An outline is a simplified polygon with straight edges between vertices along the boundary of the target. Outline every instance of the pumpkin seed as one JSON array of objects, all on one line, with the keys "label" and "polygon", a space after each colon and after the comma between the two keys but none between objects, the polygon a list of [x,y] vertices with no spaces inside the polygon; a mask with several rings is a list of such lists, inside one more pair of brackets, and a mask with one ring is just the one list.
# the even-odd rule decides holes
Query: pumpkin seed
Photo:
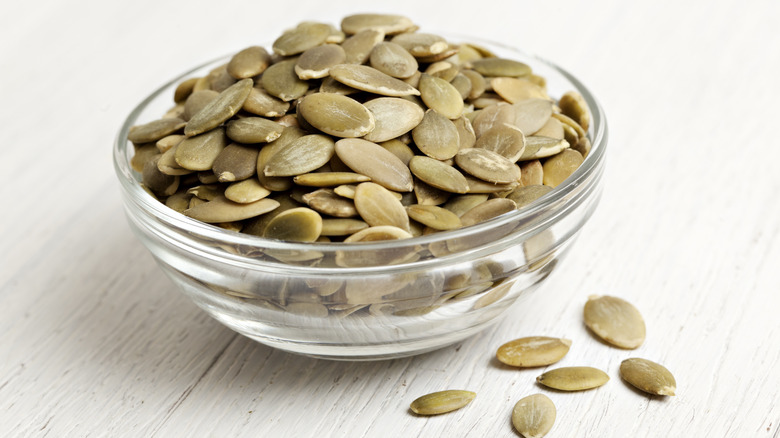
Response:
[{"label": "pumpkin seed", "polygon": [[512,104],[515,109],[516,116],[513,124],[517,127],[524,133],[528,135],[535,133],[545,125],[552,115],[552,108],[553,104],[551,101],[543,99],[525,99]]},{"label": "pumpkin seed", "polygon": [[198,79],[199,78],[190,78],[185,80],[178,84],[174,92],[174,102],[178,104],[178,103],[182,103],[191,95],[194,90],[194,86]]},{"label": "pumpkin seed", "polygon": [[209,90],[202,90],[194,91],[186,100],[184,106],[184,112],[182,116],[184,120],[190,120],[191,118],[219,96],[219,93],[213,90],[207,89]]},{"label": "pumpkin seed", "polygon": [[[426,68],[425,73],[433,77],[439,78],[449,83],[450,83],[459,72],[459,67],[456,65],[446,61],[439,61],[431,64]],[[461,101],[463,98],[461,96]]]},{"label": "pumpkin seed", "polygon": [[355,205],[352,201],[338,195],[332,189],[320,189],[313,192],[303,195],[302,200],[311,208],[321,213],[336,217],[345,218],[353,217],[358,215]]},{"label": "pumpkin seed", "polygon": [[660,395],[675,396],[676,388],[676,380],[669,370],[663,366],[655,362],[646,359],[638,358],[630,358],[623,361],[620,366],[620,374],[623,379],[635,387],[649,394]]},{"label": "pumpkin seed", "polygon": [[254,202],[242,204],[228,200],[224,195],[220,195],[212,200],[192,207],[184,211],[184,214],[192,218],[203,222],[212,223],[216,223],[236,221],[250,218],[264,214],[278,207],[279,203],[271,199],[264,198]]},{"label": "pumpkin seed", "polygon": [[471,91],[472,87],[471,82],[467,76],[458,71],[458,72],[453,78],[450,82],[454,88],[458,91],[460,95],[463,100],[467,99]]},{"label": "pumpkin seed", "polygon": [[476,140],[474,148],[480,148],[494,152],[506,158],[512,162],[516,162],[523,154],[525,147],[525,137],[522,131],[512,125],[506,124],[495,125]]},{"label": "pumpkin seed", "polygon": [[408,18],[400,15],[384,14],[353,14],[342,19],[341,28],[346,34],[355,34],[362,31],[369,30],[377,30],[383,32],[384,34],[391,35],[407,31],[414,27],[414,23]]},{"label": "pumpkin seed", "polygon": [[473,129],[477,138],[481,137],[484,133],[496,126],[507,124],[515,126],[515,121],[517,117],[517,110],[514,106],[503,103],[501,104],[493,104],[484,108],[474,119],[472,123]]},{"label": "pumpkin seed", "polygon": [[310,172],[326,164],[334,154],[334,143],[332,139],[324,135],[316,134],[304,136],[294,140],[286,147],[278,151],[268,159],[263,170],[264,175],[269,176],[292,176]]},{"label": "pumpkin seed", "polygon": [[561,140],[547,137],[531,136],[526,136],[525,149],[519,160],[522,161],[549,157],[557,154],[569,147],[569,143],[565,140]]},{"label": "pumpkin seed", "polygon": [[282,125],[261,117],[246,117],[239,119],[232,120],[226,124],[226,133],[227,137],[236,142],[251,144],[270,142],[276,140],[281,134],[284,129]]},{"label": "pumpkin seed", "polygon": [[183,135],[176,134],[174,135],[169,135],[157,141],[155,144],[160,153],[164,153],[172,148],[177,145],[187,137]]},{"label": "pumpkin seed", "polygon": [[533,367],[546,366],[560,361],[568,352],[571,345],[571,341],[567,339],[537,336],[516,339],[500,346],[497,351],[496,356],[499,361],[510,366],[521,367]]},{"label": "pumpkin seed", "polygon": [[564,391],[579,391],[596,388],[601,386],[608,382],[609,376],[601,370],[595,368],[582,366],[576,367],[567,367],[559,368],[545,372],[536,379],[538,383],[547,387]]},{"label": "pumpkin seed", "polygon": [[182,129],[187,124],[184,120],[177,118],[158,119],[157,120],[141,125],[131,127],[128,132],[128,140],[137,144],[155,142]]},{"label": "pumpkin seed", "polygon": [[252,88],[253,83],[252,79],[244,79],[232,85],[218,95],[217,98],[210,102],[190,119],[184,129],[185,136],[191,137],[206,132],[215,128],[235,115],[241,108],[248,95]]},{"label": "pumpkin seed", "polygon": [[517,402],[513,409],[512,416],[512,422],[515,429],[525,438],[540,438],[545,436],[553,427],[557,413],[554,403],[545,394],[534,394],[523,398]]},{"label": "pumpkin seed", "polygon": [[[450,195],[449,192],[431,186],[417,178],[414,183],[414,194],[418,204],[427,205],[440,205],[447,201]],[[407,206],[409,205],[403,204]]]},{"label": "pumpkin seed", "polygon": [[563,140],[565,139],[565,135],[563,125],[558,119],[552,117],[533,135],[541,136]]},{"label": "pumpkin seed", "polygon": [[346,56],[346,63],[351,64],[362,64],[369,60],[370,54],[375,46],[384,40],[385,34],[383,31],[372,29],[365,29],[353,35],[344,41],[341,45],[345,52]]},{"label": "pumpkin seed", "polygon": [[469,186],[469,189],[467,193],[477,194],[478,193],[496,193],[510,191],[517,187],[519,183],[515,182],[504,184],[495,184],[479,179],[467,174],[465,174],[466,179]]},{"label": "pumpkin seed", "polygon": [[381,42],[374,46],[369,56],[370,65],[374,68],[390,76],[401,79],[408,78],[416,73],[418,68],[418,62],[405,48],[395,43],[389,42]]},{"label": "pumpkin seed", "polygon": [[293,181],[297,184],[305,186],[322,187],[338,186],[344,184],[350,184],[362,182],[367,182],[371,180],[371,178],[367,176],[355,173],[347,172],[318,172],[314,173],[304,174],[294,177]]},{"label": "pumpkin seed", "polygon": [[189,207],[189,203],[191,196],[185,192],[179,191],[168,197],[165,201],[165,205],[170,208],[180,213],[181,213]]},{"label": "pumpkin seed", "polygon": [[544,184],[551,187],[555,187],[563,182],[576,171],[579,166],[583,163],[584,159],[580,153],[572,149],[564,149],[563,151],[547,159],[543,166],[543,178]]},{"label": "pumpkin seed", "polygon": [[506,198],[510,199],[516,203],[518,209],[522,208],[540,198],[551,191],[553,188],[545,185],[530,185],[528,186],[518,187],[508,194]]},{"label": "pumpkin seed", "polygon": [[227,143],[227,139],[224,129],[217,128],[203,134],[187,138],[177,145],[174,157],[176,162],[183,168],[193,170],[211,170],[216,159],[225,147]]},{"label": "pumpkin seed", "polygon": [[326,39],[331,35],[331,30],[329,25],[321,23],[309,22],[303,22],[293,29],[284,33],[273,42],[273,51],[282,56],[292,56],[303,52],[310,48],[318,46],[325,43]]},{"label": "pumpkin seed", "polygon": [[589,130],[590,120],[590,116],[587,104],[582,96],[578,92],[570,91],[563,94],[558,103],[562,113],[572,119],[585,131]]},{"label": "pumpkin seed", "polygon": [[285,115],[290,108],[290,104],[269,94],[260,88],[253,87],[242,108],[242,109],[250,113],[266,117],[279,117]]},{"label": "pumpkin seed", "polygon": [[336,142],[335,151],[339,158],[351,169],[355,172],[370,177],[373,182],[395,191],[410,192],[414,186],[410,170],[401,160],[388,150],[374,143],[361,139],[343,139]]},{"label": "pumpkin seed", "polygon": [[461,224],[461,220],[458,216],[446,209],[432,205],[418,205],[407,206],[406,210],[410,218],[436,230],[450,230],[460,228]]},{"label": "pumpkin seed", "polygon": [[409,232],[397,227],[391,226],[373,226],[357,232],[351,235],[344,240],[345,243],[382,241],[385,240],[394,240],[411,238],[413,236]]},{"label": "pumpkin seed", "polygon": [[487,201],[474,207],[459,217],[463,226],[468,226],[483,222],[514,210],[516,209],[516,204],[511,200],[504,198],[495,198]]},{"label": "pumpkin seed", "polygon": [[419,87],[421,98],[429,108],[450,119],[455,119],[461,116],[464,108],[463,100],[458,91],[453,85],[446,80],[425,74],[423,74],[420,79]]},{"label": "pumpkin seed", "polygon": [[479,73],[473,70],[462,70],[462,74],[468,78],[471,84],[471,88],[469,93],[467,97],[472,100],[479,98],[486,90],[487,86],[487,82],[483,76]]},{"label": "pumpkin seed", "polygon": [[586,137],[586,133],[584,129],[575,121],[571,118],[563,114],[554,112],[552,115],[552,117],[558,120],[563,124],[572,128],[576,133],[578,138],[582,138]]},{"label": "pumpkin seed", "polygon": [[494,78],[490,81],[491,87],[496,93],[509,103],[514,103],[518,101],[533,98],[549,99],[547,95],[541,87],[526,79],[507,77]]},{"label": "pumpkin seed", "polygon": [[446,160],[454,157],[458,152],[460,146],[459,143],[458,131],[454,123],[445,116],[440,114],[434,110],[430,109],[426,111],[422,120],[412,131],[412,136],[415,143],[421,152],[430,157],[440,160]]},{"label": "pumpkin seed", "polygon": [[397,139],[390,140],[379,143],[379,145],[392,153],[401,160],[404,164],[408,166],[411,159],[415,154],[409,146],[401,141]]},{"label": "pumpkin seed", "polygon": [[424,111],[417,104],[401,98],[387,97],[369,100],[363,105],[372,114],[375,121],[375,125],[374,129],[363,137],[366,140],[373,142],[382,142],[390,140],[400,136],[410,131],[420,123],[424,115]]},{"label": "pumpkin seed", "polygon": [[317,93],[304,97],[298,104],[297,109],[302,117],[315,128],[325,133],[340,137],[361,137],[373,131],[375,127],[375,119],[371,111],[355,100],[343,95],[326,93]]},{"label": "pumpkin seed", "polygon": [[483,76],[490,76],[519,77],[528,76],[531,72],[531,68],[527,65],[521,62],[497,57],[493,57],[471,61],[471,67]]},{"label": "pumpkin seed", "polygon": [[328,76],[330,67],[346,62],[346,54],[341,46],[333,44],[325,44],[325,45],[314,47],[307,50],[300,56],[295,67],[295,72],[301,80],[317,79]]},{"label": "pumpkin seed", "polygon": [[271,193],[267,188],[263,187],[257,179],[253,178],[230,184],[225,190],[224,194],[226,198],[234,202],[245,204],[246,203],[250,203],[264,198]]},{"label": "pumpkin seed", "polygon": [[364,229],[368,228],[368,224],[361,220],[344,218],[332,219],[323,219],[322,226],[321,235],[326,236],[348,236]]},{"label": "pumpkin seed", "polygon": [[397,35],[391,39],[392,42],[401,46],[416,57],[426,57],[442,53],[449,49],[449,45],[443,37],[433,34],[413,32],[415,33],[404,33]]},{"label": "pumpkin seed", "polygon": [[161,155],[157,163],[159,171],[167,175],[177,176],[186,175],[191,173],[194,171],[179,166],[175,159],[176,145]]},{"label": "pumpkin seed", "polygon": [[169,196],[175,193],[178,188],[180,180],[178,176],[164,174],[159,170],[158,163],[160,156],[159,154],[144,164],[142,175],[142,182],[151,191],[158,195],[165,196]]},{"label": "pumpkin seed", "polygon": [[587,158],[592,146],[590,141],[587,137],[583,137],[579,139],[576,145],[572,146],[572,149],[580,152],[583,158]]},{"label": "pumpkin seed", "polygon": [[488,195],[484,194],[468,194],[466,195],[462,195],[450,198],[443,207],[460,217],[468,211],[480,204],[484,203],[488,199]]},{"label": "pumpkin seed", "polygon": [[380,185],[370,182],[366,182],[358,185],[356,189],[354,203],[356,209],[362,219],[372,227],[384,225],[390,225],[405,230],[409,230],[409,218],[402,204],[385,188]]},{"label": "pumpkin seed", "polygon": [[486,149],[474,148],[470,148],[459,151],[455,157],[455,161],[460,168],[474,177],[493,183],[509,183],[516,182],[520,177],[520,169],[512,161],[497,153]]},{"label": "pumpkin seed", "polygon": [[457,46],[448,45],[445,49],[438,53],[429,55],[421,55],[416,57],[419,63],[424,64],[428,64],[437,62],[448,59],[457,54],[458,50]]},{"label": "pumpkin seed", "polygon": [[466,178],[457,169],[442,162],[426,156],[414,156],[409,163],[409,167],[412,173],[421,180],[433,187],[453,193],[466,193],[469,188]]},{"label": "pumpkin seed", "polygon": [[610,344],[623,349],[635,349],[642,345],[645,339],[646,332],[644,320],[638,310],[630,303],[620,298],[611,296],[590,296],[584,308],[584,320],[587,327],[600,338]]},{"label": "pumpkin seed", "polygon": [[330,74],[335,80],[356,89],[381,95],[397,97],[411,95],[420,95],[419,91],[410,85],[400,80],[381,72],[375,68],[363,65],[349,64],[342,64],[331,67]]},{"label": "pumpkin seed", "polygon": [[476,135],[470,121],[464,116],[454,120],[453,122],[455,125],[458,133],[459,141],[459,150],[470,148],[475,146],[476,140]]},{"label": "pumpkin seed", "polygon": [[278,62],[268,67],[263,74],[261,81],[263,87],[267,93],[280,99],[287,102],[300,98],[308,91],[308,83],[300,79],[295,71],[295,67],[297,63],[297,59],[290,59]]},{"label": "pumpkin seed", "polygon": [[521,177],[520,182],[522,186],[543,185],[543,166],[539,160],[531,160],[525,162],[520,165],[521,171]]},{"label": "pumpkin seed", "polygon": [[266,226],[263,236],[269,238],[288,241],[309,242],[313,242],[319,237],[322,227],[322,219],[320,215],[313,210],[303,207],[291,209],[283,212],[272,219]]},{"label": "pumpkin seed", "polygon": [[187,190],[187,193],[192,195],[200,199],[207,201],[211,201],[224,194],[221,186],[214,184],[202,184],[204,185],[194,186]]},{"label": "pumpkin seed", "polygon": [[470,391],[460,390],[447,390],[432,393],[422,396],[416,399],[411,403],[410,408],[415,414],[422,415],[437,415],[453,411],[461,408],[467,405],[476,397],[476,393]]},{"label": "pumpkin seed", "polygon": [[256,166],[259,150],[256,148],[233,143],[224,148],[214,162],[212,169],[220,182],[230,182],[243,180],[253,176],[256,172]]},{"label": "pumpkin seed", "polygon": [[258,46],[251,46],[235,54],[231,59],[227,65],[226,70],[229,75],[236,79],[240,79],[251,78],[260,74],[271,64],[271,58],[267,51],[262,47]]}]

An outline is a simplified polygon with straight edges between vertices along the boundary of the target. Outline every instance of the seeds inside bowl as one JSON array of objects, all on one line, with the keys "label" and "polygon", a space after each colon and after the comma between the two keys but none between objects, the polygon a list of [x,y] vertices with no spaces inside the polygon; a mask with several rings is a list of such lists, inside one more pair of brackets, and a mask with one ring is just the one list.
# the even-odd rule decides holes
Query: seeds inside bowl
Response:
[{"label": "seeds inside bowl", "polygon": [[[340,31],[328,23],[304,22],[280,35],[269,49],[254,44],[236,53],[225,64],[200,77],[187,78],[174,90],[175,107],[162,117],[131,128],[128,138],[137,148],[132,167],[143,174],[143,185],[160,201],[194,218],[219,225],[223,219],[231,221],[229,228],[280,239],[318,241],[327,234],[329,242],[361,242],[363,227],[333,220],[349,218],[372,227],[393,226],[412,236],[469,226],[529,205],[569,178],[582,163],[591,149],[587,133],[591,118],[586,101],[572,90],[555,99],[549,96],[545,80],[522,61],[498,57],[474,44],[450,42],[438,35],[420,32],[411,20],[399,15],[357,14],[343,18]],[[273,213],[278,202],[259,202],[263,199],[291,198],[309,206],[327,226],[313,227],[301,235],[289,231],[311,215]],[[207,199],[190,196],[190,190],[208,180],[217,196]],[[276,233],[257,233],[255,224],[273,219]],[[469,202],[459,201],[453,215],[445,203],[466,195]],[[371,190],[348,190],[342,186],[370,183]]]}]

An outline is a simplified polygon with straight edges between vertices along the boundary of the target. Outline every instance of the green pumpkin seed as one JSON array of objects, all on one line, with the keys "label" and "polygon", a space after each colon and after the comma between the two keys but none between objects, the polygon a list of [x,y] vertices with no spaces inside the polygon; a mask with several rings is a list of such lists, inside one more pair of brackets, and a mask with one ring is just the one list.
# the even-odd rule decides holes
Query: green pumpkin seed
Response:
[{"label": "green pumpkin seed", "polygon": [[620,298],[611,296],[590,296],[584,308],[584,322],[589,329],[600,338],[610,344],[623,349],[635,349],[642,345],[645,339],[646,331],[644,320],[638,310],[630,303]]},{"label": "green pumpkin seed", "polygon": [[526,139],[525,149],[522,156],[519,160],[522,161],[549,157],[557,154],[569,147],[569,143],[564,140],[556,139],[547,137],[531,136],[527,136]]},{"label": "green pumpkin seed", "polygon": [[405,207],[410,218],[427,226],[437,230],[453,230],[461,227],[461,221],[458,216],[446,209],[432,205],[413,205]]},{"label": "green pumpkin seed", "polygon": [[192,170],[186,169],[180,166],[175,160],[176,146],[174,146],[160,156],[158,163],[158,167],[159,171],[167,175],[176,176],[180,176],[189,174],[193,172]]},{"label": "green pumpkin seed", "polygon": [[[426,69],[425,73],[433,77],[439,78],[449,83],[458,75],[459,71],[459,66],[446,61],[439,61],[429,65]],[[464,98],[461,96],[461,100]]]},{"label": "green pumpkin seed", "polygon": [[374,46],[369,56],[370,65],[374,68],[390,76],[401,79],[410,77],[418,71],[418,65],[417,61],[408,51],[398,44],[390,42],[381,42]]},{"label": "green pumpkin seed", "polygon": [[330,76],[339,82],[359,90],[365,91],[381,95],[397,97],[412,95],[420,95],[419,91],[410,85],[398,79],[394,78],[371,67],[363,65],[349,64],[342,64],[331,67],[330,72]]},{"label": "green pumpkin seed", "polygon": [[292,141],[289,145],[273,154],[267,161],[263,170],[264,175],[269,176],[293,176],[310,172],[323,166],[330,160],[334,153],[334,143],[332,139],[324,135],[316,134],[304,136]]},{"label": "green pumpkin seed", "polygon": [[211,170],[216,159],[227,144],[227,138],[223,128],[217,128],[203,134],[187,138],[177,145],[175,156],[175,161],[182,167],[187,169],[200,171],[207,170]]},{"label": "green pumpkin seed", "polygon": [[425,74],[423,74],[420,79],[419,88],[421,97],[427,106],[442,115],[450,119],[455,119],[461,116],[464,108],[463,100],[458,91],[453,85],[446,80]]},{"label": "green pumpkin seed", "polygon": [[401,160],[388,150],[374,143],[361,139],[343,139],[336,142],[335,151],[339,158],[351,169],[355,172],[370,177],[373,182],[395,191],[406,192],[412,191],[413,185],[412,175],[409,169]]},{"label": "green pumpkin seed", "polygon": [[225,190],[224,194],[226,198],[234,202],[245,204],[257,201],[266,197],[271,193],[267,188],[263,187],[257,179],[253,178],[230,184]]},{"label": "green pumpkin seed", "polygon": [[407,31],[414,27],[414,23],[408,18],[400,15],[384,14],[354,14],[344,18],[341,23],[341,30],[347,34],[355,34],[367,30],[376,30],[388,35],[391,35]]},{"label": "green pumpkin seed", "polygon": [[512,416],[512,422],[515,429],[525,438],[542,438],[551,430],[554,424],[557,414],[554,403],[545,394],[535,394],[523,398],[517,402],[513,409]]},{"label": "green pumpkin seed", "polygon": [[480,204],[481,204],[488,200],[488,194],[466,194],[468,195],[463,195],[452,197],[447,201],[443,207],[460,217],[468,211]]},{"label": "green pumpkin seed", "polygon": [[543,165],[543,180],[544,184],[554,188],[563,182],[576,171],[579,166],[583,163],[584,159],[580,153],[571,149],[566,149],[561,152],[547,159]]},{"label": "green pumpkin seed", "polygon": [[609,381],[609,376],[601,370],[595,368],[583,366],[567,367],[559,368],[545,372],[536,379],[538,383],[547,387],[564,391],[579,391],[591,389],[599,387],[605,384]]},{"label": "green pumpkin seed", "polygon": [[317,79],[328,76],[330,68],[335,65],[346,63],[346,53],[342,47],[334,44],[325,44],[325,45],[314,47],[307,50],[300,56],[295,67],[295,72],[301,80]]},{"label": "green pumpkin seed", "polygon": [[466,178],[469,188],[468,193],[474,194],[487,193],[493,193],[491,194],[510,191],[517,187],[520,183],[514,182],[506,184],[495,184],[479,179],[467,174],[463,174]]},{"label": "green pumpkin seed", "polygon": [[189,78],[189,79],[182,81],[176,88],[174,92],[174,102],[178,104],[178,103],[182,103],[191,95],[194,90],[194,86],[198,79],[199,78]]},{"label": "green pumpkin seed", "polygon": [[180,180],[178,176],[164,174],[159,170],[158,163],[160,156],[159,154],[145,163],[142,174],[142,182],[147,188],[156,194],[162,196],[169,196],[175,193],[179,186]]},{"label": "green pumpkin seed", "polygon": [[262,47],[258,46],[251,46],[235,54],[229,62],[226,68],[227,73],[232,77],[236,79],[240,79],[251,78],[260,74],[271,64],[271,58],[267,51]]},{"label": "green pumpkin seed", "polygon": [[521,77],[529,75],[531,72],[531,68],[527,65],[521,62],[497,57],[493,57],[471,61],[471,68],[484,76],[491,76],[495,77],[499,76],[510,77]]},{"label": "green pumpkin seed", "polygon": [[291,126],[284,129],[278,139],[264,146],[260,151],[257,162],[258,175],[258,179],[263,186],[273,191],[282,191],[289,190],[292,186],[292,178],[282,177],[266,176],[263,171],[269,159],[279,151],[285,149],[296,140],[304,136],[306,132],[296,126]]},{"label": "green pumpkin seed", "polygon": [[329,25],[321,23],[309,22],[303,22],[293,29],[284,33],[273,42],[273,51],[282,56],[292,56],[303,52],[311,48],[324,44],[326,40],[331,34],[331,29]]},{"label": "green pumpkin seed", "polygon": [[224,194],[221,186],[214,184],[205,184],[188,188],[187,193],[192,195],[200,199],[207,201],[211,201]]},{"label": "green pumpkin seed", "polygon": [[373,29],[367,29],[359,32],[345,40],[341,45],[345,52],[346,56],[346,63],[351,64],[362,64],[369,60],[370,54],[375,46],[384,40],[385,32]]},{"label": "green pumpkin seed", "polygon": [[216,68],[209,73],[209,77],[210,87],[213,90],[221,93],[231,86],[236,83],[236,79],[231,76],[227,71],[227,65],[223,65]]},{"label": "green pumpkin seed", "polygon": [[524,133],[528,135],[535,133],[545,125],[552,115],[553,104],[551,101],[543,99],[525,99],[512,104],[515,109],[516,116],[513,124],[517,127]]},{"label": "green pumpkin seed", "polygon": [[469,188],[466,178],[457,169],[438,160],[424,156],[414,156],[409,163],[409,167],[412,173],[421,180],[434,187],[452,193],[466,193]]},{"label": "green pumpkin seed", "polygon": [[367,176],[355,173],[347,172],[318,172],[316,173],[303,174],[294,177],[293,181],[297,184],[305,186],[322,187],[328,187],[346,184],[351,184],[370,181],[372,179]]},{"label": "green pumpkin seed", "polygon": [[169,135],[157,141],[155,144],[160,153],[164,153],[172,148],[177,145],[187,137],[183,135],[173,134],[175,135]]},{"label": "green pumpkin seed", "polygon": [[340,218],[338,219],[323,219],[322,226],[321,235],[326,236],[348,236],[364,229],[368,228],[368,224],[361,220],[353,219]]},{"label": "green pumpkin seed", "polygon": [[192,218],[203,222],[212,223],[230,222],[247,219],[264,214],[278,207],[279,203],[273,200],[265,198],[251,203],[240,204],[229,200],[222,194],[212,200],[192,207],[184,211],[184,214]]},{"label": "green pumpkin seed", "polygon": [[128,140],[137,144],[155,142],[182,129],[187,124],[184,120],[177,118],[170,118],[166,119],[161,119],[150,122],[143,125],[139,125],[131,127],[128,132]]},{"label": "green pumpkin seed", "polygon": [[270,142],[276,140],[281,134],[284,129],[282,125],[260,117],[246,117],[239,119],[232,120],[226,124],[226,135],[232,140],[240,143],[253,144]]},{"label": "green pumpkin seed", "polygon": [[401,46],[408,51],[415,57],[429,57],[433,55],[441,54],[449,49],[449,45],[443,37],[433,34],[413,32],[415,33],[404,33],[397,35],[391,39],[392,42]]},{"label": "green pumpkin seed", "polygon": [[[418,204],[427,205],[440,205],[447,201],[450,195],[449,192],[436,188],[418,179],[414,183],[414,194]],[[403,205],[407,206],[409,205],[405,204]]]},{"label": "green pumpkin seed", "polygon": [[322,227],[322,219],[320,215],[313,210],[303,207],[291,209],[283,212],[272,219],[265,228],[263,237],[287,241],[306,242],[313,242],[319,237]]},{"label": "green pumpkin seed", "polygon": [[571,345],[571,341],[567,339],[537,336],[531,336],[517,339],[506,343],[499,347],[496,354],[497,359],[501,362],[508,365],[516,367],[533,367],[546,366],[560,361],[568,352]]},{"label": "green pumpkin seed", "polygon": [[352,201],[338,195],[331,189],[320,189],[313,192],[303,195],[302,200],[311,208],[321,213],[340,218],[350,218],[358,215],[355,205]]},{"label": "green pumpkin seed", "polygon": [[344,240],[345,243],[365,242],[369,242],[389,240],[395,240],[412,238],[412,236],[409,232],[397,227],[391,226],[373,226],[357,232],[351,235]]},{"label": "green pumpkin seed", "polygon": [[382,142],[390,140],[400,136],[410,131],[420,123],[424,115],[423,109],[419,105],[401,98],[386,97],[369,100],[363,106],[371,112],[375,121],[375,126],[373,130],[364,136],[364,139],[373,142]]},{"label": "green pumpkin seed", "polygon": [[374,115],[364,106],[355,100],[343,95],[326,93],[317,93],[304,97],[298,104],[297,109],[302,117],[315,128],[325,133],[340,137],[361,137],[373,131],[375,127]]},{"label": "green pumpkin seed", "polygon": [[372,227],[384,225],[388,225],[407,230],[409,229],[409,218],[401,202],[385,188],[375,183],[369,182],[358,184],[356,189],[354,203],[356,209],[361,218]]},{"label": "green pumpkin seed", "polygon": [[474,207],[459,217],[463,226],[469,226],[486,221],[501,215],[516,210],[516,204],[511,200],[504,198],[495,198],[487,201]]},{"label": "green pumpkin seed", "polygon": [[214,162],[212,169],[220,182],[230,182],[243,180],[251,177],[255,174],[257,170],[256,166],[259,150],[256,148],[233,143],[224,148],[220,153]]},{"label": "green pumpkin seed", "polygon": [[415,414],[422,415],[437,415],[453,411],[461,408],[467,405],[476,397],[476,393],[470,391],[458,390],[448,390],[431,393],[420,397],[411,403],[410,408]]},{"label": "green pumpkin seed", "polygon": [[509,103],[514,103],[523,100],[533,98],[548,99],[547,95],[541,87],[526,79],[506,77],[493,78],[490,82],[493,91]]},{"label": "green pumpkin seed", "polygon": [[522,131],[512,125],[506,124],[500,124],[493,127],[476,140],[474,147],[491,151],[496,153],[506,158],[512,162],[516,162],[523,154],[525,147],[525,137]]},{"label": "green pumpkin seed", "polygon": [[505,104],[493,104],[484,108],[474,119],[472,123],[473,129],[477,138],[481,137],[484,133],[496,126],[500,126],[504,124],[515,126],[515,120],[517,117],[515,106]]},{"label": "green pumpkin seed", "polygon": [[520,165],[521,171],[521,177],[520,182],[522,186],[543,185],[543,166],[539,160],[531,160],[525,162]]},{"label": "green pumpkin seed", "polygon": [[561,97],[558,103],[562,113],[572,119],[585,131],[589,130],[590,122],[590,115],[587,104],[582,96],[578,93],[570,90]]},{"label": "green pumpkin seed", "polygon": [[250,113],[266,117],[279,117],[286,114],[290,107],[289,103],[270,95],[262,89],[256,87],[251,90],[249,95],[244,103],[242,109]]},{"label": "green pumpkin seed", "polygon": [[412,131],[412,135],[415,143],[421,152],[430,157],[440,160],[446,160],[454,157],[458,152],[460,146],[459,141],[458,131],[453,122],[446,117],[433,110],[426,111],[422,120]]},{"label": "green pumpkin seed", "polygon": [[280,205],[273,210],[262,215],[251,218],[245,221],[242,231],[244,233],[262,237],[268,223],[274,218],[283,212],[291,209],[301,207],[302,205],[294,200],[287,194],[275,195],[270,199],[278,203]]},{"label": "green pumpkin seed", "polygon": [[459,151],[455,157],[455,161],[460,168],[474,177],[490,182],[499,184],[517,182],[520,177],[520,169],[511,161],[498,153],[484,149],[476,148],[470,148]]},{"label": "green pumpkin seed", "polygon": [[190,119],[184,129],[185,136],[191,137],[212,130],[235,115],[240,109],[251,91],[253,82],[252,79],[244,79],[235,83],[219,94],[216,99],[210,102]]},{"label": "green pumpkin seed", "polygon": [[193,116],[199,112],[219,96],[219,93],[213,90],[207,89],[209,90],[202,90],[194,91],[186,100],[184,106],[184,112],[182,116],[184,120],[190,120]]},{"label": "green pumpkin seed", "polygon": [[287,102],[300,98],[307,92],[309,86],[307,82],[300,79],[295,71],[295,67],[297,63],[296,58],[277,62],[266,69],[262,76],[261,82],[263,87],[267,93],[280,99]]},{"label": "green pumpkin seed", "polygon": [[676,388],[676,380],[669,370],[663,366],[650,360],[639,358],[630,358],[623,361],[620,366],[620,374],[623,379],[635,387],[649,394],[660,395],[675,396]]},{"label": "green pumpkin seed", "polygon": [[180,191],[168,197],[165,201],[165,205],[170,208],[180,213],[181,213],[189,207],[189,201],[192,196],[182,191]]},{"label": "green pumpkin seed", "polygon": [[517,187],[505,198],[510,199],[516,203],[518,209],[526,206],[550,192],[553,188],[545,185],[528,185],[530,186]]}]

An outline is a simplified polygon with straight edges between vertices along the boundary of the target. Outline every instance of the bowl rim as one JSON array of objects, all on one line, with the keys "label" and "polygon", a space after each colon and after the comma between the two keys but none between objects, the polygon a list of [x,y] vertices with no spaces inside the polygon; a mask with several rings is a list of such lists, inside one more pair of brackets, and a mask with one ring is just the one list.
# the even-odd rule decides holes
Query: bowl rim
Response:
[{"label": "bowl rim", "polygon": [[[134,203],[148,213],[170,225],[196,233],[200,236],[229,244],[283,251],[370,251],[391,250],[468,237],[515,222],[533,223],[536,218],[568,196],[579,186],[587,181],[602,165],[605,160],[608,135],[607,121],[603,108],[590,90],[580,80],[558,65],[539,56],[499,42],[464,35],[441,33],[445,37],[499,48],[509,51],[534,62],[540,63],[559,74],[569,81],[585,100],[589,107],[591,118],[590,134],[592,147],[590,152],[578,169],[564,182],[548,193],[521,209],[506,213],[478,224],[454,230],[439,232],[407,239],[352,243],[294,242],[276,240],[228,230],[190,218],[170,208],[147,193],[135,177],[127,153],[129,142],[127,138],[130,127],[136,124],[138,118],[148,105],[173,86],[195,73],[208,67],[213,67],[230,59],[233,53],[218,57],[189,69],[160,86],[134,107],[123,122],[116,136],[113,148],[113,159],[114,169],[124,192],[131,197]],[[518,233],[531,235],[542,225],[538,224]],[[249,255],[238,258],[253,259]]]}]

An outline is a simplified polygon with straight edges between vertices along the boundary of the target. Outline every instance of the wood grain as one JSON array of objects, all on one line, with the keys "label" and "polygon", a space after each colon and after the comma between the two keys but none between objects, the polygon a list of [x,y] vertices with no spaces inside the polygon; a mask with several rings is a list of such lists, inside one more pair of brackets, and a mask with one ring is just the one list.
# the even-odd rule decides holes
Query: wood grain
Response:
[{"label": "wood grain", "polygon": [[[452,29],[519,46],[564,66],[583,80],[599,97],[610,123],[610,144],[602,203],[557,273],[536,293],[524,297],[501,323],[457,345],[418,357],[370,363],[327,362],[280,352],[233,333],[205,315],[178,292],[131,233],[124,218],[110,159],[111,144],[122,119],[147,92],[189,66],[253,44],[263,44],[302,18],[334,21],[353,10],[364,11],[364,3],[299,1],[294,18],[283,4],[190,1],[106,3],[92,0],[60,1],[12,4],[0,20],[0,58],[3,62],[0,96],[0,174],[7,178],[0,188],[4,214],[0,216],[0,436],[251,436],[278,437],[514,436],[509,415],[516,400],[535,392],[544,392],[557,404],[558,420],[549,436],[581,437],[732,436],[780,437],[780,215],[780,174],[776,162],[780,56],[780,3],[768,1],[623,2],[616,0],[541,2],[498,1],[464,14],[456,7],[442,13],[439,2],[398,1],[377,10],[404,11],[428,30]],[[515,371],[492,359],[496,348],[507,340],[532,334],[572,338],[572,350],[559,365],[589,365],[604,369],[613,379],[599,390],[570,394],[545,390],[533,382],[544,369]],[[580,314],[588,294],[616,294],[634,303],[647,319],[648,339],[637,351],[617,350],[597,341],[584,328]],[[634,355],[663,363],[678,379],[678,397],[650,398],[632,389],[618,378],[619,362]],[[449,388],[473,390],[478,396],[468,407],[443,416],[417,417],[408,411],[409,403],[422,394]]]}]

